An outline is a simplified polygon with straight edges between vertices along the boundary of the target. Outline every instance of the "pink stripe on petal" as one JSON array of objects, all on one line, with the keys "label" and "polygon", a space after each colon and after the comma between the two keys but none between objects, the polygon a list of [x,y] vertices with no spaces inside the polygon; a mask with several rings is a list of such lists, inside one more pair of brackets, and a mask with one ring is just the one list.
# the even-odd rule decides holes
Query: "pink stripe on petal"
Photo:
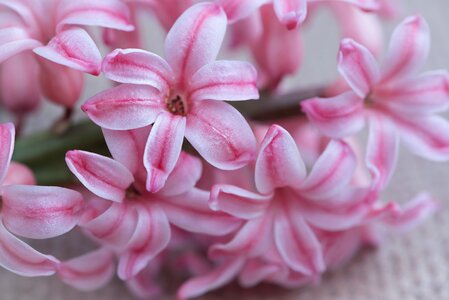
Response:
[{"label": "pink stripe on petal", "polygon": [[58,275],[61,280],[67,284],[79,290],[86,291],[92,291],[101,288],[111,280],[114,274],[115,269],[114,266],[114,256],[113,252],[106,248],[100,248],[100,249],[93,251],[81,256],[62,262],[59,266],[58,271]]},{"label": "pink stripe on petal", "polygon": [[150,126],[140,128],[131,130],[113,130],[103,129],[103,134],[108,148],[114,159],[124,165],[134,176],[139,175],[143,168],[143,161],[142,159],[146,143],[152,126]]},{"label": "pink stripe on petal", "polygon": [[95,194],[103,198],[113,201],[122,202],[125,196],[126,190],[134,181],[133,175],[121,164],[110,158],[84,151],[74,150],[66,153],[66,163],[71,171],[81,182],[85,187]]},{"label": "pink stripe on petal", "polygon": [[257,257],[266,254],[269,249],[274,245],[273,222],[273,214],[270,213],[258,218],[247,221],[238,230],[229,242],[222,244],[213,244],[209,249],[208,256],[212,259],[219,259],[222,257],[230,257],[244,254],[248,257]]},{"label": "pink stripe on petal", "polygon": [[345,39],[341,42],[340,47],[338,61],[338,69],[340,73],[358,96],[362,98],[366,97],[370,93],[372,89],[378,82],[380,78],[380,71],[375,57],[362,45],[350,39]]},{"label": "pink stripe on petal", "polygon": [[215,61],[204,66],[195,73],[190,81],[189,88],[189,97],[190,101],[209,100],[215,100],[238,101],[253,99],[259,99],[259,93],[256,85],[257,79],[257,72],[253,66],[249,63],[236,61]]},{"label": "pink stripe on petal", "polygon": [[251,219],[259,217],[265,213],[273,195],[260,195],[240,188],[235,186],[221,184],[213,186],[210,195],[209,206],[215,211],[221,211],[229,214],[241,219]]},{"label": "pink stripe on petal", "polygon": [[164,112],[158,116],[152,128],[146,145],[143,159],[145,167],[148,173],[146,186],[147,190],[154,193],[160,191],[163,187],[168,176],[173,170],[180,155],[184,137],[186,122],[185,117]]},{"label": "pink stripe on petal", "polygon": [[449,122],[440,116],[413,116],[413,118],[407,119],[395,114],[393,120],[398,130],[401,140],[409,150],[416,155],[434,161],[445,161],[449,159]]},{"label": "pink stripe on petal", "polygon": [[14,148],[15,136],[15,126],[11,123],[4,123],[0,125],[0,183],[2,183],[6,176],[9,168]]},{"label": "pink stripe on petal", "polygon": [[177,299],[179,300],[188,299],[200,296],[212,290],[216,289],[225,285],[234,279],[238,274],[244,265],[245,259],[241,257],[237,257],[235,258],[229,259],[213,270],[208,273],[201,276],[190,279],[183,284],[180,288],[177,293]]},{"label": "pink stripe on petal", "polygon": [[148,265],[149,262],[158,254],[167,247],[171,236],[170,226],[164,211],[159,207],[155,205],[152,205],[147,208],[142,206],[136,207],[137,209],[138,219],[135,231],[128,244],[129,250],[120,256],[118,268],[118,275],[122,280],[126,280],[135,276]]},{"label": "pink stripe on petal", "polygon": [[0,29],[0,63],[13,56],[23,51],[33,49],[42,45],[39,41],[30,38],[24,29],[17,27],[9,27],[7,28]]},{"label": "pink stripe on petal", "polygon": [[168,62],[172,67],[178,78],[181,88],[187,86],[188,81],[195,72],[206,64],[215,60],[220,48],[225,34],[227,21],[225,13],[219,5],[212,3],[198,3],[186,10],[177,20],[167,35],[165,43],[165,54]]},{"label": "pink stripe on petal", "polygon": [[202,174],[202,163],[199,158],[189,154],[185,152],[181,152],[175,167],[168,177],[163,189],[159,192],[165,196],[173,196],[180,195],[189,191],[194,187],[200,178]]},{"label": "pink stripe on petal", "polygon": [[135,230],[137,221],[137,212],[128,205],[120,203],[112,203],[109,208],[99,215],[82,225],[83,228],[87,230],[88,233],[100,242],[121,250],[126,246]]},{"label": "pink stripe on petal", "polygon": [[73,1],[69,0],[62,0],[58,7],[57,15],[58,29],[67,24],[94,26],[116,29],[126,31],[131,31],[135,28],[130,22],[130,13],[128,7],[123,1],[117,0],[104,0],[100,1],[82,0]]},{"label": "pink stripe on petal", "polygon": [[392,80],[402,79],[403,77],[413,75],[419,68],[423,66],[428,55],[430,46],[430,35],[428,23],[423,18],[417,15],[406,18],[395,30],[391,38],[388,52],[385,63],[382,78],[382,82],[387,84]]},{"label": "pink stripe on petal", "polygon": [[100,71],[101,55],[95,43],[86,31],[80,28],[70,28],[72,29],[65,30],[53,37],[46,46],[35,48],[33,51],[37,54],[49,60],[67,67],[94,75],[99,75]]},{"label": "pink stripe on petal", "polygon": [[209,208],[208,203],[209,193],[195,188],[188,192],[174,197],[165,198],[160,204],[164,210],[171,224],[190,232],[205,234],[215,236],[222,236],[230,233],[236,230],[242,223],[237,219],[227,214],[213,211]]},{"label": "pink stripe on petal", "polygon": [[307,0],[273,0],[274,10],[277,16],[280,21],[286,28],[290,30],[294,29],[301,23],[305,20],[307,13]]},{"label": "pink stripe on petal", "polygon": [[366,157],[366,164],[372,176],[372,185],[377,189],[383,190],[390,181],[395,169],[398,157],[399,145],[399,137],[394,126],[391,123],[389,119],[374,115],[369,117],[369,134]]},{"label": "pink stripe on petal", "polygon": [[306,176],[306,169],[303,161],[295,142],[289,133],[283,128],[277,125],[272,125],[266,134],[260,146],[255,168],[255,181],[257,190],[264,194],[273,192],[275,188],[288,186],[297,188]]},{"label": "pink stripe on petal", "polygon": [[230,170],[241,168],[254,158],[256,147],[256,141],[253,133],[247,122],[241,114],[234,108],[225,102],[204,100],[191,108],[187,117],[186,134],[186,138],[205,160],[219,169]]},{"label": "pink stripe on petal", "polygon": [[352,150],[349,145],[342,141],[336,140],[331,140],[326,148],[315,163],[308,176],[299,188],[301,194],[316,200],[325,199],[333,196],[343,189],[347,188],[353,177],[357,162],[355,154]]},{"label": "pink stripe on petal", "polygon": [[2,223],[0,225],[0,265],[10,271],[22,276],[32,277],[37,276],[48,276],[52,275],[56,272],[59,261],[55,258],[51,256],[42,254],[31,247],[27,244],[17,238],[6,230]]},{"label": "pink stripe on petal", "polygon": [[396,218],[390,218],[386,220],[386,223],[394,229],[401,231],[406,231],[412,229],[428,218],[436,212],[439,206],[437,202],[427,193],[424,192],[419,194],[407,203],[404,206],[399,214]]},{"label": "pink stripe on petal", "polygon": [[353,92],[347,92],[332,98],[315,98],[304,101],[301,102],[301,108],[307,116],[311,123],[317,127],[324,135],[334,138],[340,138],[349,136],[354,134],[363,128],[365,121],[363,100]]},{"label": "pink stripe on petal", "polygon": [[278,209],[274,222],[274,236],[276,246],[282,258],[289,267],[298,272],[308,275],[317,275],[325,270],[324,259],[321,246],[317,238],[312,230],[302,217],[300,211],[286,207]]},{"label": "pink stripe on petal", "polygon": [[152,86],[160,90],[161,92],[168,93],[174,82],[174,77],[173,72],[169,64],[163,59],[157,55],[150,52],[138,49],[116,49],[107,55],[104,59],[102,65],[102,71],[108,79],[122,83],[143,84]]},{"label": "pink stripe on petal", "polygon": [[23,185],[13,185],[3,187],[2,204],[2,211],[3,221],[6,228],[15,234],[29,238],[41,239],[59,236],[71,230],[78,222],[82,211],[84,207],[84,202],[81,194],[75,191],[69,189],[57,187],[31,186]]},{"label": "pink stripe on petal", "polygon": [[427,72],[411,79],[400,82],[390,86],[381,87],[375,91],[373,98],[381,104],[386,106],[396,111],[400,114],[418,115],[439,113],[445,111],[449,108],[449,73],[445,70],[439,70],[437,71]]},{"label": "pink stripe on petal", "polygon": [[150,125],[155,121],[157,116],[165,107],[163,103],[165,95],[161,94],[157,89],[143,85],[123,84],[99,93],[87,100],[82,109],[89,117],[94,122],[103,128],[115,130],[125,130],[138,128]]}]

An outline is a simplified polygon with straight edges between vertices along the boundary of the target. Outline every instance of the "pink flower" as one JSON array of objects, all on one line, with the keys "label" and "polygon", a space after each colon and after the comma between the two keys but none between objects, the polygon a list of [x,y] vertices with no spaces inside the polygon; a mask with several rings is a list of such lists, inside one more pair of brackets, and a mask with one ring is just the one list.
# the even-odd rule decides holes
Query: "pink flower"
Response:
[{"label": "pink flower", "polygon": [[[8,68],[2,72],[10,72],[12,76],[5,74],[1,83],[5,88],[6,101],[13,111],[26,112],[34,108],[39,97],[39,89],[36,85],[40,82],[40,86],[44,95],[57,103],[71,108],[79,97],[82,86],[82,72],[98,75],[100,71],[101,55],[90,35],[80,26],[98,26],[128,31],[133,30],[133,26],[129,23],[129,15],[127,7],[118,0],[82,1],[59,0],[49,1],[19,0],[20,1],[2,0],[0,4],[0,9],[9,17],[0,24],[0,63],[13,64],[8,61],[20,53],[22,60],[17,68]],[[14,79],[20,76],[26,78],[23,84],[28,83],[31,88],[27,93],[18,87]],[[32,61],[29,50],[33,50],[39,57],[34,57],[41,65],[40,75],[34,71],[36,63]],[[27,66],[33,67],[30,72]],[[29,98],[28,103],[24,98]]]},{"label": "pink flower", "polygon": [[301,104],[310,121],[325,134],[332,137],[341,137],[356,134],[368,121],[369,125],[369,137],[367,151],[367,164],[378,185],[384,186],[391,174],[396,163],[399,139],[415,154],[431,160],[445,160],[449,158],[449,123],[435,114],[446,110],[449,106],[449,76],[446,71],[435,71],[416,76],[417,71],[423,64],[429,51],[429,35],[427,22],[419,16],[408,18],[395,29],[384,67],[380,70],[373,56],[366,48],[351,40],[343,40],[340,48],[338,69],[353,90],[329,99],[317,98],[306,101]]},{"label": "pink flower", "polygon": [[88,100],[82,108],[94,122],[104,128],[116,130],[132,129],[154,124],[144,151],[144,162],[148,174],[147,189],[152,192],[159,191],[174,167],[181,151],[184,136],[203,158],[216,167],[224,169],[235,169],[243,166],[253,159],[256,146],[254,135],[246,121],[236,109],[220,100],[238,100],[255,99],[259,97],[256,85],[256,71],[249,63],[234,61],[214,61],[220,48],[226,28],[226,16],[220,7],[211,3],[200,3],[188,9],[177,21],[168,34],[165,43],[165,50],[167,61],[152,53],[136,49],[118,49],[109,54],[104,60],[102,69],[107,78],[124,84],[100,93]]},{"label": "pink flower", "polygon": [[323,0],[216,0],[216,2],[222,5],[228,16],[230,22],[234,22],[248,17],[249,16],[260,7],[268,3],[272,3],[273,8],[280,23],[290,30],[295,28],[306,19],[308,4],[322,2],[340,2],[352,4],[364,10],[371,11],[379,9],[379,3],[375,0],[339,0],[335,1]]},{"label": "pink flower", "polygon": [[188,8],[194,4],[195,0],[166,0],[162,1],[146,0],[124,0],[128,7],[131,13],[131,18],[137,26],[134,31],[128,32],[106,28],[103,32],[103,38],[106,44],[112,49],[119,48],[138,48],[142,47],[141,35],[141,31],[137,23],[138,12],[144,10],[150,12],[155,16],[166,31],[169,31],[179,16]]},{"label": "pink flower", "polygon": [[25,276],[48,276],[54,274],[58,267],[59,261],[54,257],[40,253],[13,235],[13,234],[28,238],[39,239],[49,238],[61,235],[72,229],[78,222],[84,203],[81,195],[77,192],[65,188],[24,185],[20,185],[16,183],[26,184],[30,183],[28,171],[16,165],[13,170],[9,170],[10,162],[14,146],[14,128],[12,124],[0,124],[0,176],[2,205],[0,215],[0,265],[13,272]]},{"label": "pink flower", "polygon": [[[277,267],[274,277],[283,275],[281,282],[291,275],[301,283],[315,281],[326,268],[322,248],[313,228],[318,228],[329,231],[342,231],[364,223],[379,215],[396,213],[396,205],[374,203],[377,193],[352,186],[351,182],[356,165],[356,158],[350,147],[342,141],[331,141],[315,163],[308,175],[296,144],[287,131],[276,125],[272,125],[261,144],[255,167],[255,182],[257,193],[231,185],[215,185],[211,190],[210,205],[213,210],[222,211],[245,221],[245,223],[228,243],[213,245],[209,252],[211,258],[229,257],[219,270],[225,270],[222,277],[217,277],[215,273],[207,274],[204,280],[192,280],[182,287],[179,293],[181,298],[196,296],[228,281],[241,272],[248,261],[254,259],[259,260],[259,265],[267,268],[273,264]],[[261,273],[255,283],[265,279]],[[261,265],[260,260],[268,262]]]},{"label": "pink flower", "polygon": [[242,223],[227,214],[211,212],[207,204],[209,193],[193,187],[200,177],[202,168],[200,160],[182,152],[164,187],[157,193],[151,193],[146,190],[145,179],[146,175],[142,159],[149,127],[140,129],[125,131],[103,131],[110,150],[116,160],[87,152],[74,150],[67,153],[66,161],[69,168],[87,189],[102,199],[97,199],[91,203],[80,224],[92,238],[114,250],[119,255],[118,274],[120,278],[127,280],[138,274],[153,258],[167,247],[171,237],[171,224],[191,232],[215,235],[224,235],[236,229]]},{"label": "pink flower", "polygon": [[373,224],[390,228],[395,227],[411,227],[435,211],[435,202],[426,194],[422,194],[407,204],[401,209],[394,203],[381,204],[377,199],[378,191],[357,187],[357,181],[353,181],[356,159],[348,145],[341,141],[331,141],[313,165],[308,176],[294,140],[286,131],[277,125],[272,125],[268,131],[261,145],[255,168],[256,193],[232,185],[224,184],[215,185],[211,192],[210,204],[212,209],[226,212],[245,221],[243,225],[227,243],[216,243],[209,250],[209,257],[218,263],[215,268],[189,280],[178,290],[178,299],[195,297],[214,289],[218,288],[236,278],[243,287],[255,286],[263,281],[277,284],[289,288],[319,282],[320,274],[328,268],[335,268],[347,261],[369,238],[367,234],[368,229],[374,232]]}]

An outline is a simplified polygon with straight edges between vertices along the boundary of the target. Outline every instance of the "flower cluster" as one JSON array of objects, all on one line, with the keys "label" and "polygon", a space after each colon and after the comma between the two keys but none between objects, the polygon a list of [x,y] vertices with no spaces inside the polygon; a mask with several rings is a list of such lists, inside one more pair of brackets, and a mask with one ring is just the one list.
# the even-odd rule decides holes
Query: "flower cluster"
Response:
[{"label": "flower cluster", "polygon": [[[288,288],[317,283],[324,272],[339,267],[364,245],[378,245],[383,231],[402,231],[413,227],[436,210],[437,204],[425,191],[403,205],[381,199],[396,167],[400,142],[421,158],[440,161],[449,160],[449,123],[437,114],[449,109],[449,74],[443,70],[418,74],[428,55],[430,42],[428,25],[420,15],[406,18],[394,31],[383,67],[376,62],[382,47],[379,17],[394,17],[400,13],[396,2],[373,0],[222,0],[197,2],[193,0],[128,0],[68,1],[0,0],[0,97],[4,106],[20,118],[35,109],[42,96],[71,110],[82,93],[84,73],[102,75],[116,84],[88,99],[80,106],[89,119],[101,128],[110,156],[83,150],[69,150],[64,161],[77,182],[70,188],[37,186],[32,171],[20,163],[11,163],[15,131],[11,123],[0,125],[0,165],[1,199],[0,222],[0,265],[15,273],[26,276],[47,276],[56,274],[67,284],[86,291],[103,287],[116,273],[139,298],[158,297],[164,290],[158,274],[170,270],[185,280],[176,293],[179,300],[196,297],[236,280],[242,287],[252,287],[265,281]],[[305,100],[295,107],[299,117],[278,119],[275,124],[253,120],[229,102],[253,100],[255,106],[266,100],[259,97],[275,90],[286,76],[297,71],[301,62],[302,42],[299,34],[307,16],[320,7],[329,7],[340,22],[344,37],[338,53],[338,68],[341,78],[330,84],[324,93],[331,96]],[[76,226],[97,245],[98,249],[66,261],[36,251],[16,236],[34,239],[52,238],[68,232]],[[137,15],[141,11],[153,13],[167,32],[163,57],[143,49]],[[231,48],[245,46],[255,63],[217,59],[228,28]],[[103,42],[114,49],[103,57],[85,26],[102,27]],[[367,124],[369,129],[366,147],[361,146],[357,134]]]}]

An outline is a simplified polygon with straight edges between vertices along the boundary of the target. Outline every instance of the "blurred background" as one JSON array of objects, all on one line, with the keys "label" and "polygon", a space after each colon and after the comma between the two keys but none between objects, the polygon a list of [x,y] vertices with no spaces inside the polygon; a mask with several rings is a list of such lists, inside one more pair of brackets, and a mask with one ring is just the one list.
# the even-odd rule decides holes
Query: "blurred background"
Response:
[{"label": "blurred background", "polygon": [[[398,169],[389,188],[382,196],[387,200],[406,201],[422,190],[429,190],[441,203],[441,209],[433,218],[414,231],[387,241],[380,249],[362,251],[348,264],[338,271],[325,275],[320,285],[296,290],[286,290],[265,286],[250,290],[242,290],[235,286],[231,286],[200,298],[205,300],[220,299],[284,299],[319,300],[323,299],[342,300],[372,300],[421,299],[440,300],[449,299],[449,163],[433,163],[418,159],[405,151],[401,151]],[[333,80],[336,76],[336,58],[340,36],[335,21],[330,13],[323,9],[314,13],[303,30],[304,46],[304,58],[300,73],[282,82],[281,91],[322,85]],[[21,278],[0,268],[0,300],[32,300],[81,299],[88,300],[133,299],[124,285],[117,279],[99,291],[88,293],[79,292],[65,285],[56,278]],[[399,20],[385,22],[385,37],[388,38],[392,30],[406,15],[418,13],[425,17],[430,25],[432,37],[432,50],[425,70],[438,69],[449,69],[449,0],[403,0],[404,14]],[[64,237],[48,241],[32,242],[38,249],[55,255],[63,259],[71,257],[91,249],[93,245],[75,231]],[[40,109],[26,124],[25,133],[48,128],[59,116],[62,110],[46,102]],[[142,23],[145,24],[146,49],[162,54],[164,33],[149,15],[143,15]],[[103,77],[86,76],[87,87],[83,94],[80,104],[89,97],[110,85]],[[231,54],[223,53],[224,57],[232,56],[241,59],[247,55],[243,51]],[[9,116],[2,112],[0,116],[0,121],[8,120]],[[78,110],[75,115],[76,119],[84,118],[83,113]],[[175,299],[174,294],[167,295],[164,299]]]}]

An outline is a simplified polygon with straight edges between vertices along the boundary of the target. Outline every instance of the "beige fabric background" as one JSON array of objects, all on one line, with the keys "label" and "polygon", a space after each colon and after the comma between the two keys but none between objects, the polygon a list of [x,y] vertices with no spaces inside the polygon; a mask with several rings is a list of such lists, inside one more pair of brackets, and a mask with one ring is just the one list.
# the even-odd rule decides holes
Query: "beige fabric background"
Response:
[{"label": "beige fabric background", "polygon": [[[205,300],[220,299],[284,299],[319,300],[323,299],[342,300],[394,300],[398,299],[413,300],[429,299],[430,300],[449,299],[449,163],[434,163],[423,161],[402,151],[399,163],[399,167],[391,185],[384,195],[385,199],[407,200],[423,189],[429,190],[442,204],[442,208],[432,219],[416,230],[403,236],[393,238],[380,249],[364,251],[341,270],[325,275],[320,286],[290,291],[264,286],[257,289],[245,291],[235,287],[227,288],[201,298]],[[0,300],[71,300],[132,299],[125,286],[116,279],[106,287],[98,291],[90,293],[83,293],[66,286],[56,278],[23,278],[0,269]],[[304,66],[300,74],[286,83],[287,86],[305,86],[313,83],[326,82],[335,76],[335,60],[338,43],[338,34],[328,13],[324,12],[312,20],[305,32],[306,52]],[[449,0],[403,0],[407,13],[420,12],[430,23],[433,40],[431,55],[426,69],[449,68]],[[62,258],[68,258],[89,249],[91,245],[74,232],[65,237],[53,240],[33,243],[38,248]],[[57,110],[47,104],[28,125],[28,130],[46,127],[51,121]],[[105,81],[89,78],[89,87],[84,97],[105,86]],[[158,43],[152,41],[150,48],[160,52],[161,48]],[[155,38],[160,38],[162,33],[149,30],[149,35]],[[386,31],[389,35],[394,24],[386,24]],[[168,295],[163,299],[174,299],[174,295]]]}]

